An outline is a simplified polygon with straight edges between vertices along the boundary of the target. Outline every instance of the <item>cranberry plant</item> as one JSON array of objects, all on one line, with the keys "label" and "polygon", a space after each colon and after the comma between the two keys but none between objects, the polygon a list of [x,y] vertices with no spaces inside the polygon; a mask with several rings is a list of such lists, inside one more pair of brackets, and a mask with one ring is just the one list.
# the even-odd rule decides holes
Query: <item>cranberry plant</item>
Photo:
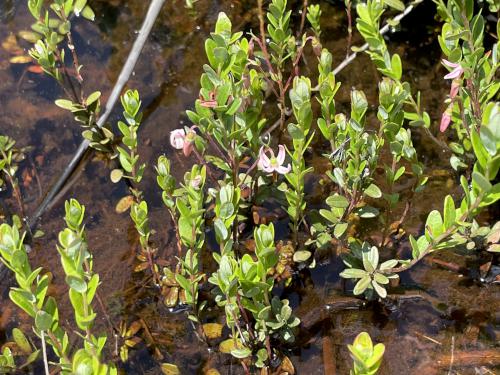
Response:
[{"label": "cranberry plant", "polygon": [[[450,56],[452,48],[455,55],[451,57],[451,61],[443,60],[444,65],[452,69],[443,79],[453,79],[449,98],[450,102],[441,119],[440,131],[446,131],[451,120],[450,113],[456,101],[459,112],[459,125],[464,132],[458,131],[457,136],[460,143],[450,143],[454,153],[451,159],[452,166],[456,169],[456,151],[463,156],[465,148],[470,149],[469,162],[473,160],[471,179],[462,174],[460,181],[463,192],[463,199],[457,205],[451,195],[446,195],[442,211],[434,210],[426,218],[424,234],[418,237],[409,236],[412,253],[411,260],[391,260],[379,265],[379,248],[355,242],[350,243],[352,252],[344,261],[349,268],[342,272],[341,276],[358,280],[354,289],[355,294],[367,293],[370,297],[375,290],[379,296],[384,297],[387,291],[380,284],[387,284],[389,279],[417,264],[423,257],[435,251],[467,244],[473,249],[475,242],[471,240],[471,228],[478,227],[475,217],[486,207],[491,205],[500,199],[500,184],[495,183],[499,168],[500,123],[499,119],[500,103],[492,101],[500,87],[494,77],[497,67],[498,43],[493,45],[492,51],[486,52],[482,45],[484,34],[484,21],[480,13],[474,15],[474,5],[472,1],[462,1],[449,0],[446,6],[443,1],[437,2],[438,12],[445,21],[439,41],[444,53]],[[358,4],[358,28],[370,45],[369,54],[381,72],[389,78],[397,79],[401,78],[400,67],[400,58],[395,55],[390,58],[381,35],[377,34],[379,19],[383,9],[377,1]],[[404,150],[408,162],[412,163],[416,184],[415,191],[421,187],[427,178],[421,177],[422,165],[414,159],[416,154],[410,143],[398,146],[396,150]],[[405,118],[411,119],[410,126],[426,126],[426,117],[408,92],[405,98],[407,106],[414,110],[413,114],[404,113]],[[462,83],[465,68],[467,71],[466,88]],[[397,86],[410,88],[407,83],[399,84],[394,81]],[[386,169],[387,176],[393,177],[394,167],[391,172]],[[394,147],[391,141],[391,151],[394,156]],[[417,119],[422,114],[423,123]],[[379,107],[379,118],[383,108]],[[461,35],[457,39],[451,36]],[[462,138],[467,133],[467,139]]]},{"label": "cranberry plant", "polygon": [[[321,6],[305,4],[300,26],[294,31],[286,0],[271,0],[266,13],[261,0],[257,2],[259,33],[235,31],[227,14],[220,13],[213,32],[205,43],[207,63],[202,66],[199,95],[186,114],[192,124],[169,133],[172,151],[193,162],[178,182],[172,172],[172,163],[165,154],[157,158],[156,179],[175,239],[171,258],[158,260],[148,206],[140,185],[147,167],[138,151],[142,114],[139,92],[128,90],[122,95],[123,120],[116,124],[121,136],[115,137],[110,127],[96,127],[100,92],[85,97],[70,29],[70,14],[93,17],[86,1],[54,0],[47,9],[42,0],[29,0],[30,10],[36,20],[32,57],[62,85],[68,97],[55,103],[69,110],[88,128],[83,135],[97,151],[110,152],[117,163],[110,176],[114,183],[126,181],[129,194],[116,206],[119,212],[129,211],[139,239],[136,271],[149,273],[163,303],[170,308],[184,307],[198,337],[208,344],[205,328],[209,303],[219,310],[229,333],[218,349],[239,359],[246,374],[259,369],[270,373],[289,360],[286,349],[292,347],[301,326],[289,300],[281,297],[280,288],[293,286],[293,277],[306,267],[314,267],[320,252],[338,250],[346,266],[339,276],[352,280],[352,293],[370,299],[385,299],[390,292],[390,281],[420,262],[429,253],[462,246],[499,252],[488,240],[499,226],[481,227],[475,218],[500,198],[498,171],[500,167],[500,104],[496,100],[498,93],[498,42],[485,51],[485,21],[472,0],[435,0],[443,24],[439,42],[446,58],[442,63],[451,70],[444,78],[453,80],[440,125],[441,133],[454,129],[453,142],[447,143],[434,136],[434,125],[420,97],[404,79],[403,61],[397,53],[392,54],[381,32],[380,22],[388,6],[403,11],[404,5],[400,0],[369,0],[356,4],[356,27],[368,45],[367,53],[383,77],[377,85],[378,101],[371,104],[363,91],[352,88],[347,113],[338,110],[335,97],[341,85],[334,74],[332,53],[321,45]],[[66,228],[59,234],[59,252],[79,337],[76,351],[69,343],[70,336],[60,325],[56,299],[46,295],[51,278],[40,269],[32,270],[19,228],[5,224],[0,225],[0,253],[2,261],[14,273],[19,287],[11,289],[10,298],[35,321],[33,326],[46,358],[46,343],[59,359],[58,368],[63,372],[117,373],[114,365],[101,360],[106,337],[93,332],[96,313],[92,307],[99,283],[88,248],[83,223],[84,207],[74,200],[66,202]],[[452,168],[467,170],[460,176],[461,198],[446,195],[441,209],[429,212],[421,232],[404,236],[412,251],[409,259],[393,257],[394,236],[404,224],[413,203],[429,180],[414,142],[416,131],[451,153]],[[353,374],[375,374],[385,353],[383,344],[374,345],[367,334],[361,334],[349,348],[354,362]],[[0,168],[15,187],[14,143],[7,138],[0,138]],[[308,186],[315,178],[322,186],[325,200],[314,204]],[[281,222],[259,216],[257,208],[282,210]],[[62,41],[72,53],[75,80],[67,72]],[[376,223],[377,237],[358,229],[365,219]],[[326,170],[320,171],[311,160],[318,154],[327,161]],[[404,177],[412,181],[402,192],[399,188]],[[12,358],[6,352],[0,360],[12,366]],[[402,203],[404,207],[401,217],[393,217]]]},{"label": "cranberry plant", "polygon": [[[444,78],[451,81],[450,93],[445,102],[447,106],[442,116],[440,128],[441,132],[455,131],[455,139],[448,144],[453,153],[450,159],[451,166],[457,170],[469,169],[476,157],[472,141],[473,132],[480,136],[482,142],[487,148],[490,154],[496,150],[495,136],[489,127],[485,127],[483,115],[487,107],[497,96],[500,84],[496,78],[496,73],[499,66],[498,55],[498,43],[488,52],[485,47],[485,18],[474,6],[473,1],[456,2],[450,1],[446,2],[436,0],[437,12],[444,22],[441,33],[438,40],[443,53],[446,57],[442,62],[450,71]],[[499,27],[497,22],[497,36],[499,33]]]},{"label": "cranberry plant", "polygon": [[19,168],[19,163],[24,160],[27,149],[23,148],[17,148],[15,140],[5,135],[0,135],[0,188],[4,188],[7,184],[12,190],[12,192],[17,202],[18,208],[18,215],[14,215],[13,221],[21,222],[20,218],[25,219],[25,214],[24,205],[18,180],[16,175]]},{"label": "cranberry plant", "polygon": [[[112,152],[111,143],[114,137],[108,124],[100,128],[97,124],[100,107],[100,92],[96,91],[89,94],[85,94],[84,79],[82,73],[82,67],[79,62],[78,54],[74,43],[71,29],[73,17],[83,17],[93,22],[95,15],[91,7],[87,4],[87,0],[52,0],[48,2],[41,0],[28,0],[28,7],[35,21],[31,26],[32,31],[26,31],[21,35],[27,40],[33,43],[33,48],[30,49],[29,54],[48,76],[52,76],[63,90],[65,97],[57,100],[56,105],[73,113],[76,121],[80,123],[83,129],[82,135],[90,142],[90,146],[97,150],[105,152]],[[68,62],[67,54],[71,55]]]},{"label": "cranberry plant", "polygon": [[[58,234],[59,244],[57,248],[61,258],[61,264],[69,290],[69,298],[74,311],[74,318],[78,331],[79,343],[70,341],[70,335],[60,324],[59,310],[56,299],[47,294],[52,277],[50,273],[42,273],[42,268],[32,269],[24,242],[25,235],[21,235],[16,227],[5,224],[0,225],[0,260],[15,276],[17,286],[10,289],[9,298],[33,320],[33,331],[40,340],[43,356],[45,374],[50,374],[49,365],[53,365],[63,374],[79,373],[108,374],[118,374],[114,364],[106,364],[101,361],[101,354],[107,339],[106,335],[96,335],[92,329],[97,315],[93,308],[93,303],[99,283],[99,275],[93,272],[92,256],[88,249],[83,223],[85,208],[74,199],[65,203],[65,216],[66,228]],[[46,345],[51,346],[59,362],[54,364],[49,364]]]},{"label": "cranberry plant", "polygon": [[351,375],[367,375],[376,373],[382,361],[385,350],[384,344],[379,343],[374,346],[371,338],[368,333],[362,331],[355,339],[352,345],[348,345],[350,355],[353,360],[353,368],[350,372]]}]

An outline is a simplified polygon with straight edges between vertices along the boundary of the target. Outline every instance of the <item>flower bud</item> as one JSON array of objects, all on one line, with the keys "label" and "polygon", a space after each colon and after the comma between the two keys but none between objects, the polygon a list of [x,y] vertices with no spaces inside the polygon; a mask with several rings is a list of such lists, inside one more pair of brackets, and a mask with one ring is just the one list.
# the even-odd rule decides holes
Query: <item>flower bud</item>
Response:
[{"label": "flower bud", "polygon": [[317,57],[320,57],[322,53],[322,46],[319,40],[315,37],[312,40],[312,45],[313,51]]},{"label": "flower bud", "polygon": [[440,126],[440,132],[445,132],[449,125],[451,121],[451,118],[453,103],[450,103],[446,110],[442,115]]}]

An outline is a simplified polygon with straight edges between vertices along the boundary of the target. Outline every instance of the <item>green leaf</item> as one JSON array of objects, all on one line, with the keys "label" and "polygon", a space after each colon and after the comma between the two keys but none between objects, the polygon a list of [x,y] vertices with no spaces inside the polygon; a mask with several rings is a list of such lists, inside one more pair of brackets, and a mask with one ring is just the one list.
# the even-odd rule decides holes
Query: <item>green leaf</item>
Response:
[{"label": "green leaf", "polygon": [[398,260],[394,259],[393,259],[383,262],[380,266],[380,270],[385,270],[393,268],[398,264]]},{"label": "green leaf", "polygon": [[225,202],[221,205],[220,210],[220,217],[225,220],[231,217],[234,213],[234,205],[230,202]]},{"label": "green leaf", "polygon": [[61,108],[72,111],[74,108],[73,102],[70,100],[63,99],[59,99],[55,101],[55,103],[56,105]]},{"label": "green leaf", "polygon": [[232,26],[231,22],[229,18],[224,12],[220,12],[218,16],[218,19],[216,23],[215,32],[217,34],[226,33],[230,33],[231,31]]},{"label": "green leaf", "polygon": [[372,285],[374,289],[381,298],[385,298],[387,297],[387,293],[386,289],[377,282],[378,281],[372,280]]},{"label": "green leaf", "polygon": [[456,215],[456,210],[455,205],[453,199],[450,195],[447,195],[444,202],[444,209],[443,213],[444,215],[444,228],[445,230],[449,228],[455,223]]},{"label": "green leaf", "polygon": [[33,233],[33,238],[40,238],[44,236],[46,234],[41,230],[36,230],[34,234]]},{"label": "green leaf", "polygon": [[382,197],[382,193],[379,187],[374,184],[370,184],[364,191],[364,193],[368,196],[372,198],[378,198]]},{"label": "green leaf", "polygon": [[402,75],[402,67],[401,60],[398,54],[394,54],[391,60],[392,70],[395,79],[400,80]]},{"label": "green leaf", "polygon": [[120,181],[124,174],[122,169],[113,169],[110,174],[110,178],[113,183],[116,183]]},{"label": "green leaf", "polygon": [[189,291],[191,289],[190,284],[190,282],[183,276],[179,274],[176,274],[175,276],[176,280],[179,284],[185,291]]},{"label": "green leaf", "polygon": [[374,367],[378,368],[379,367],[382,360],[383,355],[385,351],[385,345],[381,343],[377,343],[373,348],[372,356],[368,359],[365,363],[367,367],[372,369]]},{"label": "green leaf", "polygon": [[500,199],[500,183],[496,183],[492,188],[484,197],[480,205],[480,207],[482,207],[490,205],[494,203]]},{"label": "green leaf", "polygon": [[70,288],[81,294],[85,293],[87,290],[87,284],[84,279],[78,276],[74,275],[67,275],[65,279],[67,284],[71,287]]},{"label": "green leaf", "polygon": [[227,239],[229,234],[227,229],[225,225],[221,219],[217,217],[214,221],[214,227],[216,234],[217,239],[221,242],[226,240]]},{"label": "green leaf", "polygon": [[353,290],[353,294],[355,295],[359,295],[361,294],[367,289],[371,282],[371,280],[370,276],[367,275],[360,279],[356,284]]},{"label": "green leaf", "polygon": [[404,3],[400,0],[383,0],[385,4],[399,11],[404,11],[405,7]]},{"label": "green leaf", "polygon": [[231,104],[229,109],[227,110],[226,114],[230,116],[234,115],[238,110],[240,107],[242,103],[242,99],[240,98],[236,98]]},{"label": "green leaf", "polygon": [[487,150],[486,150],[481,141],[480,137],[476,131],[472,129],[471,134],[471,138],[473,149],[480,166],[484,169],[486,169],[487,164],[488,160],[489,159]]},{"label": "green leaf", "polygon": [[81,13],[81,16],[88,20],[93,21],[95,20],[95,14],[88,4],[87,6],[85,6]]},{"label": "green leaf", "polygon": [[335,238],[340,239],[340,238],[345,232],[348,227],[348,223],[343,222],[337,224],[334,229],[334,234]]},{"label": "green leaf", "polygon": [[86,105],[89,106],[99,99],[101,95],[101,92],[97,91],[89,95],[86,100]]},{"label": "green leaf", "polygon": [[336,182],[342,189],[344,187],[345,183],[343,176],[342,170],[339,168],[335,168],[333,172]]},{"label": "green leaf", "polygon": [[378,216],[379,214],[379,210],[373,207],[369,206],[364,206],[356,210],[356,213],[362,218],[373,218]]},{"label": "green leaf", "polygon": [[73,10],[76,15],[79,16],[82,11],[85,7],[87,3],[87,0],[75,0]]},{"label": "green leaf", "polygon": [[26,291],[17,288],[15,289],[11,289],[9,293],[9,297],[16,305],[22,309],[29,315],[34,318],[35,313],[31,299],[33,298],[32,294]]},{"label": "green leaf", "polygon": [[18,32],[18,35],[23,39],[29,42],[34,44],[43,37],[43,36],[37,33],[30,31],[26,31],[22,30]]},{"label": "green leaf", "polygon": [[28,0],[28,7],[30,11],[34,18],[38,20],[40,17],[41,13],[41,9],[43,5],[43,1],[41,0]]},{"label": "green leaf", "polygon": [[293,258],[294,262],[299,263],[307,261],[310,258],[312,254],[310,251],[304,250],[299,250],[294,253]]},{"label": "green leaf", "polygon": [[23,332],[19,329],[18,328],[14,328],[12,332],[14,340],[21,351],[28,355],[32,353],[32,348]]},{"label": "green leaf", "polygon": [[364,270],[353,268],[348,268],[339,274],[342,278],[351,279],[360,279],[370,275]]},{"label": "green leaf", "polygon": [[362,257],[363,265],[366,271],[370,272],[370,273],[377,269],[379,261],[379,254],[378,250],[376,246],[373,246],[367,250],[365,246],[363,249]]},{"label": "green leaf", "polygon": [[385,284],[384,285],[389,283],[389,278],[382,274],[378,272],[377,271],[374,275],[374,279],[377,283],[381,284]]},{"label": "green leaf", "polygon": [[179,369],[175,364],[167,363],[163,363],[162,362],[161,367],[162,374],[167,375],[180,375],[181,373]]},{"label": "green leaf", "polygon": [[304,139],[304,133],[301,128],[297,125],[296,124],[290,123],[287,128],[290,135],[294,140],[300,140]]},{"label": "green leaf", "polygon": [[426,227],[430,233],[430,238],[435,238],[442,234],[444,230],[443,227],[443,221],[440,212],[436,210],[432,210],[429,214],[426,221]]},{"label": "green leaf", "polygon": [[44,331],[50,330],[53,320],[52,316],[46,312],[42,310],[41,310],[36,313],[35,320],[35,325],[37,329]]},{"label": "green leaf", "polygon": [[492,186],[492,185],[486,177],[480,173],[476,171],[475,170],[472,174],[472,179],[477,185],[481,190],[483,193],[487,193],[491,190]]},{"label": "green leaf", "polygon": [[347,208],[349,205],[349,201],[345,197],[338,194],[335,194],[330,196],[326,199],[327,206],[328,204],[330,207],[341,208]]},{"label": "green leaf", "polygon": [[242,359],[249,357],[252,353],[253,352],[249,349],[244,347],[244,348],[235,349],[231,350],[232,357],[233,356],[237,358]]},{"label": "green leaf", "polygon": [[27,366],[34,362],[38,359],[38,355],[39,356],[41,351],[39,350],[35,350],[37,351],[32,352],[28,357],[25,362],[22,366],[23,367]]},{"label": "green leaf", "polygon": [[[229,57],[229,55],[226,49],[226,48],[221,47],[217,47],[213,49],[214,58],[215,56],[215,61],[219,64],[225,64]],[[223,94],[222,90],[219,94],[221,95],[220,101],[218,96],[217,100],[218,98],[218,104],[221,105],[225,105],[227,101],[223,100],[228,98]]]}]

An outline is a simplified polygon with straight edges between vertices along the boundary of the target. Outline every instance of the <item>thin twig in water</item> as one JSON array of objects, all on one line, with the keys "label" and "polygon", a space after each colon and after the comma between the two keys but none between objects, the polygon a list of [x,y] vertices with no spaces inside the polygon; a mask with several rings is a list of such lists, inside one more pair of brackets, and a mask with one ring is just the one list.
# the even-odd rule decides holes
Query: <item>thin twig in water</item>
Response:
[{"label": "thin twig in water", "polygon": [[[268,52],[266,42],[265,24],[264,20],[263,5],[262,0],[258,0],[258,11],[259,27],[261,39],[261,44],[260,46],[264,55],[265,60],[270,63],[270,58]],[[268,67],[271,71],[273,74],[272,68],[272,64],[268,63],[269,67]]]},{"label": "thin twig in water", "polygon": [[45,339],[45,335],[43,329],[41,332],[42,351],[44,365],[45,373],[47,375],[51,374],[50,373],[48,365],[47,355]]},{"label": "thin twig in water", "polygon": [[350,52],[352,41],[352,16],[351,11],[352,1],[350,0],[346,0],[346,10],[348,21],[348,35],[347,39],[346,56],[347,58],[350,54]]},{"label": "thin twig in water", "polygon": [[302,12],[301,17],[300,27],[297,36],[300,37],[302,36],[305,24],[306,15],[307,15],[308,0],[303,0]]},{"label": "thin twig in water", "polygon": [[[83,78],[80,73],[80,66],[77,54],[73,40],[71,30],[69,30],[66,35],[67,39],[67,44],[68,48],[71,52],[72,56],[74,70],[75,76],[79,84],[80,94],[79,100],[82,105],[84,104],[83,89],[82,82],[83,84]],[[67,21],[68,20],[65,14],[64,9],[61,9],[62,14],[63,18]]]},{"label": "thin twig in water", "polygon": [[454,360],[454,353],[455,341],[455,337],[453,336],[452,335],[451,350],[450,364],[449,368],[448,375],[452,375],[452,371]]},{"label": "thin twig in water", "polygon": [[31,164],[33,172],[37,186],[39,195],[39,198],[41,198],[43,191],[41,184],[41,183],[37,169],[35,164],[31,156],[32,155],[28,155],[28,159],[30,164]]},{"label": "thin twig in water", "polygon": [[442,345],[442,343],[434,339],[419,332],[418,331],[414,331],[414,335],[415,333],[416,335],[426,339],[436,344],[441,345]]},{"label": "thin twig in water", "polygon": [[[361,47],[355,49],[358,51],[352,53],[337,66],[333,71],[336,76],[340,71],[341,71],[348,65],[356,58],[358,53],[366,51],[369,47],[368,43],[364,43]],[[422,2],[424,0],[417,0],[412,3],[401,13],[391,20],[395,22],[399,22],[413,10],[415,6]],[[390,26],[387,22],[380,30],[380,34],[383,35],[390,30]]]}]

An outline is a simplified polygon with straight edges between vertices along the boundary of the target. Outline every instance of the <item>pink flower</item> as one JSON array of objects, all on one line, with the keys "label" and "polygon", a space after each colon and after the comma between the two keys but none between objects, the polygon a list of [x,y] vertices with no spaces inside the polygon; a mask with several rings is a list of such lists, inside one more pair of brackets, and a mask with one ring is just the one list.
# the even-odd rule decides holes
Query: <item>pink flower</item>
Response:
[{"label": "pink flower", "polygon": [[[278,154],[276,158],[272,149],[268,148],[261,147],[259,154],[258,165],[259,168],[267,173],[271,173],[276,172],[280,174],[284,174],[288,173],[291,169],[290,163],[287,167],[283,166],[285,159],[285,148],[282,144],[278,146],[279,149]],[[266,156],[269,152],[270,157]]]},{"label": "pink flower", "polygon": [[451,99],[453,99],[457,96],[459,89],[461,85],[460,82],[461,84],[460,80],[456,79],[455,78],[452,82],[449,95]]},{"label": "pink flower", "polygon": [[450,103],[446,110],[442,115],[440,126],[440,132],[445,132],[449,125],[451,121],[451,118],[453,103]]},{"label": "pink flower", "polygon": [[189,156],[192,152],[194,148],[194,142],[196,134],[194,130],[195,126],[192,126],[187,132],[183,129],[176,129],[170,133],[170,142],[172,146],[176,149],[182,149],[185,156]]},{"label": "pink flower", "polygon": [[185,140],[186,134],[184,129],[174,129],[170,134],[170,144],[176,149],[183,149]]},{"label": "pink flower", "polygon": [[460,64],[454,63],[451,62],[445,59],[442,59],[443,64],[450,68],[454,68],[451,72],[444,76],[444,79],[453,79],[458,78],[462,75],[464,71]]}]

